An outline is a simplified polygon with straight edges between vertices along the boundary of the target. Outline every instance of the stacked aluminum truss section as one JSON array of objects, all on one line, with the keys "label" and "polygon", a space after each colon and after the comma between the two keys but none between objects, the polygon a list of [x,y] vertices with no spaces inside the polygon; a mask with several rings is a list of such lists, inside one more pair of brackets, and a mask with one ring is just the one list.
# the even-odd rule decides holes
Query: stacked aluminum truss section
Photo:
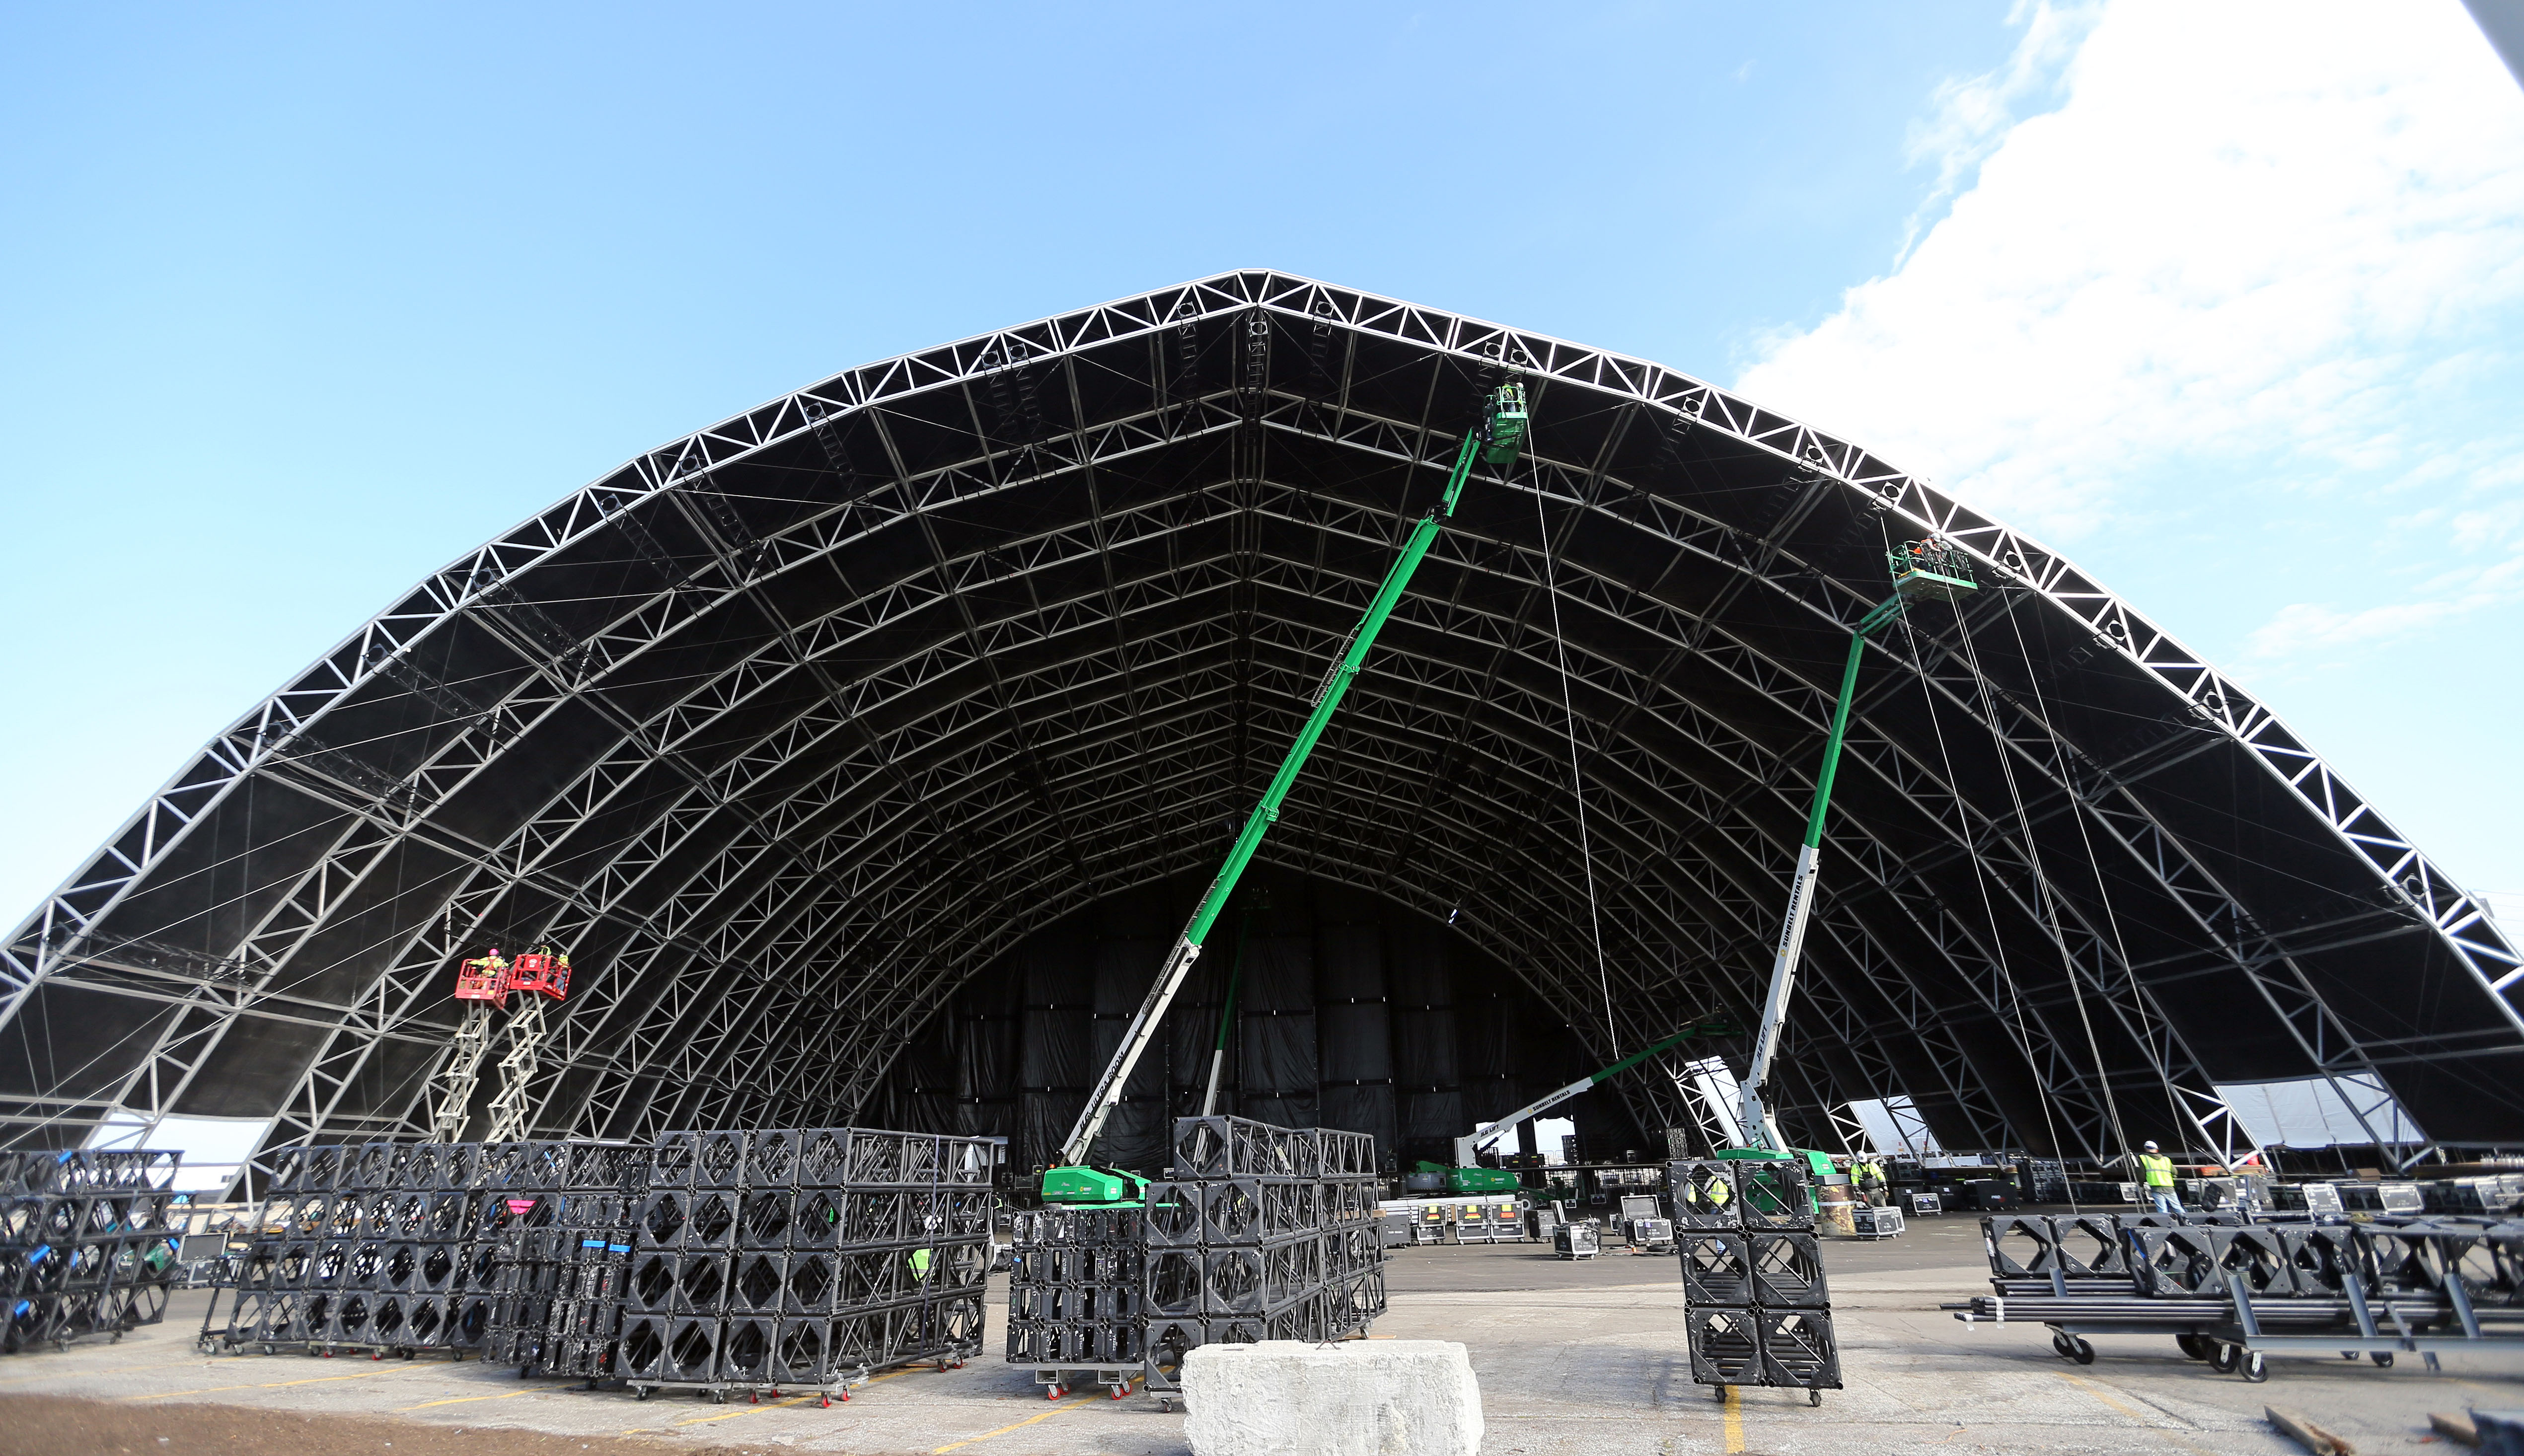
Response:
[{"label": "stacked aluminum truss section", "polygon": [[180,1233],[173,1224],[175,1196],[168,1191],[180,1160],[180,1153],[150,1150],[72,1150],[0,1153],[0,1299],[5,1299],[7,1319],[0,1331],[0,1354],[41,1345],[60,1347],[88,1335],[105,1334],[118,1340],[123,1332],[162,1320],[174,1272]]},{"label": "stacked aluminum truss section", "polygon": [[2301,1221],[2246,1223],[2234,1216],[2147,1215],[1995,1215],[1982,1220],[1995,1293],[1947,1307],[1965,1322],[2018,1320],[2048,1325],[2057,1353],[2082,1365],[2096,1358],[2087,1335],[2170,1334],[2185,1354],[2256,1382],[2266,1378],[2265,1354],[2275,1351],[2333,1351],[2389,1366],[2398,1352],[2420,1352],[2433,1368],[2439,1350],[2524,1345],[2524,1221],[2487,1217],[2381,1218],[2362,1223]]},{"label": "stacked aluminum truss section", "polygon": [[1843,1386],[1829,1302],[1805,1168],[1796,1161],[1681,1160],[1668,1164],[1675,1227],[1685,1291],[1693,1381],[1716,1387],[1721,1399],[1727,1385],[1755,1385],[1806,1389],[1812,1404],[1820,1404],[1820,1390]]},{"label": "stacked aluminum truss section", "polygon": [[518,1366],[528,1374],[541,1368],[555,1298],[560,1292],[562,1260],[574,1237],[564,1231],[570,1144],[556,1141],[487,1142],[482,1144],[483,1186],[475,1236],[495,1262],[496,1284],[483,1344],[484,1359]]},{"label": "stacked aluminum truss section", "polygon": [[979,1351],[988,1267],[994,1147],[986,1141],[858,1128],[669,1133],[650,1153],[648,1186],[639,1201],[627,1277],[622,1282],[614,1372],[644,1398],[656,1388],[687,1384],[723,1401],[728,1390],[820,1389],[826,1401],[885,1367],[929,1359],[955,1365]]},{"label": "stacked aluminum truss section", "polygon": [[1202,1344],[1283,1339],[1327,1340],[1362,1331],[1385,1309],[1374,1142],[1367,1135],[1313,1129],[1293,1130],[1228,1116],[1177,1119],[1171,1180],[1149,1184],[1142,1207],[1048,1209],[1019,1218],[1006,1349],[1009,1362],[1035,1367],[1037,1380],[1054,1397],[1082,1375],[1121,1395],[1137,1373],[1153,1392],[1175,1389],[1171,1375],[1189,1350]]},{"label": "stacked aluminum truss section", "polygon": [[[584,1377],[592,1383],[611,1375],[624,1283],[633,1246],[634,1220],[641,1202],[651,1149],[629,1142],[572,1141],[561,1145],[560,1187],[546,1224],[529,1219],[514,1235],[515,1254],[508,1266],[522,1272],[512,1278],[518,1286],[511,1336],[505,1357],[521,1366],[523,1374]],[[527,1323],[540,1315],[540,1337],[527,1335]]]},{"label": "stacked aluminum truss section", "polygon": [[1145,1276],[1150,1252],[1145,1225],[1148,1210],[1141,1206],[1072,1208],[1053,1205],[1016,1214],[1006,1339],[1007,1360],[1053,1374],[1047,1384],[1058,1389],[1062,1372],[1088,1370],[1110,1389],[1124,1390],[1146,1357]]},{"label": "stacked aluminum truss section", "polygon": [[294,1147],[278,1161],[260,1206],[218,1261],[201,1336],[203,1348],[260,1345],[267,1354],[289,1346],[329,1353],[347,1349],[402,1354],[443,1350],[458,1356],[484,1343],[496,1305],[499,1272],[497,1243],[482,1238],[492,1150],[478,1143],[378,1143]]}]

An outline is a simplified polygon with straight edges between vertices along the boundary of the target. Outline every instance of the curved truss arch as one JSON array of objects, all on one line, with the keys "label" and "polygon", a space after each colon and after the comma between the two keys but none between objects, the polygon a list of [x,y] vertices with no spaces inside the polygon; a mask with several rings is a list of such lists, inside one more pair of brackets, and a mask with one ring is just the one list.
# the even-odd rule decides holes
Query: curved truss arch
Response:
[{"label": "curved truss arch", "polygon": [[[642,456],[434,574],[215,740],[0,950],[6,1028],[24,1053],[0,1092],[22,1140],[130,1113],[279,1111],[274,1142],[416,1132],[453,958],[485,938],[571,945],[582,979],[536,1089],[539,1129],[597,1132],[843,1115],[874,1094],[903,1043],[960,984],[1033,930],[1104,897],[1214,859],[1488,381],[1522,371],[1537,405],[1528,461],[1470,490],[1264,857],[1453,922],[1601,1051],[1712,1008],[1750,1018],[1848,627],[1882,594],[1882,543],[1934,530],[1974,556],[1985,590],[1872,644],[1837,795],[1789,1122],[1850,1097],[1909,1093],[1950,1144],[2115,1152],[2114,1101],[2212,1096],[2211,1080],[2377,1077],[2442,1143],[2524,1141],[2524,1101],[2476,1092],[2524,1083],[2524,970],[2493,923],[2258,703],[2060,557],[1858,450],[1659,365],[1275,272],[1235,272],[854,369]],[[1550,556],[1618,1020],[1573,929],[1584,913],[1543,552]],[[1671,1088],[1630,1087],[1643,1125],[1677,1120]]]}]

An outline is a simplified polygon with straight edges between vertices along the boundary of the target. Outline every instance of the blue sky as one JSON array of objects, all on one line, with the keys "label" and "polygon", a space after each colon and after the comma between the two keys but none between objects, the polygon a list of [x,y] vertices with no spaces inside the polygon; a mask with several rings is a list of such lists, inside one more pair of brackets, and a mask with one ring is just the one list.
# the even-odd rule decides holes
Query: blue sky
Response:
[{"label": "blue sky", "polygon": [[19,62],[0,97],[0,486],[15,549],[0,587],[0,669],[18,689],[0,746],[0,915],[28,908],[205,739],[419,575],[629,455],[845,365],[1235,266],[1274,266],[1661,360],[1850,434],[2052,540],[2269,700],[2460,880],[2524,892],[2524,789],[2509,747],[2524,602],[2524,100],[2452,1],[2270,26],[2235,50],[2180,42],[2185,11],[2161,6],[1444,6],[8,7],[0,48]]}]

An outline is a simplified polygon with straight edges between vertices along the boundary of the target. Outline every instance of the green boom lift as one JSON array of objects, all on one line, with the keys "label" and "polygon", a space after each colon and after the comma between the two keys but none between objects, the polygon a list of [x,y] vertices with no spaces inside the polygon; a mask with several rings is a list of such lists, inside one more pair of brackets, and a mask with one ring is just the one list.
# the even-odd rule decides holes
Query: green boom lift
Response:
[{"label": "green boom lift", "polygon": [[1044,1172],[1041,1192],[1044,1200],[1075,1205],[1139,1204],[1147,1180],[1132,1173],[1087,1166],[1090,1149],[1176,993],[1202,950],[1203,942],[1268,829],[1421,561],[1452,513],[1476,461],[1497,467],[1512,464],[1523,451],[1529,420],[1523,385],[1511,382],[1491,392],[1481,423],[1465,433],[1438,506],[1420,519],[1317,693],[1310,715],[1230,850],[1226,860],[1169,954],[1061,1149],[1061,1165]]},{"label": "green boom lift", "polygon": [[1740,1131],[1748,1146],[1721,1151],[1718,1156],[1756,1160],[1804,1159],[1818,1177],[1831,1171],[1827,1155],[1817,1151],[1789,1149],[1760,1096],[1778,1045],[1815,894],[1823,830],[1865,644],[1871,635],[1901,616],[1911,604],[1921,601],[1956,602],[1976,589],[1966,555],[1952,543],[1931,536],[1887,554],[1895,592],[1862,618],[1853,633],[1803,843],[1792,879],[1789,907],[1775,952],[1773,970],[1749,1070],[1740,1084]]},{"label": "green boom lift", "polygon": [[1690,1038],[1731,1036],[1735,1030],[1724,1020],[1705,1020],[1559,1090],[1489,1124],[1485,1129],[1455,1141],[1455,1167],[1446,1170],[1423,1161],[1419,1171],[1446,1173],[1449,1191],[1459,1193],[1516,1191],[1522,1185],[1516,1170],[1480,1167],[1477,1162],[1480,1152],[1525,1122]]}]

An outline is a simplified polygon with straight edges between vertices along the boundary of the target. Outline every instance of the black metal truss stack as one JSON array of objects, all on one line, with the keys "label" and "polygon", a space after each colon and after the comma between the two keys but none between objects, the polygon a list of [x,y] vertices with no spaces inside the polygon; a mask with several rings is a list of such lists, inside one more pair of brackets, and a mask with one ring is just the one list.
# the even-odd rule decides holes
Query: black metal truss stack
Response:
[{"label": "black metal truss stack", "polygon": [[100,1332],[117,1338],[124,1332],[163,1319],[175,1266],[181,1231],[174,1226],[175,1195],[166,1190],[180,1164],[180,1153],[152,1150],[24,1151],[0,1154],[0,1296],[7,1310],[5,1329],[0,1329],[0,1354],[47,1343],[56,1347]]},{"label": "black metal truss stack", "polygon": [[[558,1190],[538,1195],[551,1204],[547,1220],[541,1207],[526,1209],[523,1223],[509,1236],[515,1250],[507,1263],[520,1288],[509,1310],[517,1322],[503,1357],[521,1366],[524,1374],[584,1377],[593,1381],[612,1374],[621,1309],[621,1291],[634,1246],[634,1224],[645,1186],[650,1148],[627,1142],[574,1141],[561,1145]],[[539,1333],[530,1333],[526,1322],[540,1316]]]},{"label": "black metal truss stack", "polygon": [[1145,1353],[1145,1269],[1148,1256],[1144,1207],[1068,1208],[1055,1205],[1015,1214],[1006,1347],[1008,1361],[1039,1366],[1120,1366],[1141,1363]]},{"label": "black metal truss stack", "polygon": [[1821,1389],[1842,1387],[1827,1287],[1804,1166],[1794,1161],[1680,1160],[1669,1164],[1668,1173],[1689,1322],[1689,1348],[1694,1382],[1715,1386],[1758,1385],[1808,1389],[1817,1403]]},{"label": "black metal truss stack", "polygon": [[994,1147],[982,1140],[838,1127],[667,1134],[653,1147],[634,1222],[634,1249],[621,1286],[616,1375],[635,1384],[826,1386],[846,1383],[876,1369],[916,1359],[961,1360],[979,1351],[988,1267]]},{"label": "black metal truss stack", "polygon": [[541,1371],[557,1298],[562,1298],[562,1274],[577,1236],[567,1229],[570,1144],[558,1140],[484,1144],[481,1155],[483,1172],[476,1236],[496,1259],[496,1288],[484,1340],[484,1358],[498,1363],[518,1365],[527,1375]]},{"label": "black metal truss stack", "polygon": [[[1362,1329],[1385,1310],[1374,1140],[1367,1135],[1317,1129],[1286,1129],[1238,1117],[1178,1118],[1173,1134],[1173,1180],[1149,1185],[1142,1227],[1145,1243],[1143,1297],[1145,1367],[1152,1384],[1199,1344],[1284,1339],[1329,1340]],[[1011,1319],[1011,1359],[1019,1357]]]},{"label": "black metal truss stack", "polygon": [[[2447,1218],[2377,1219],[2360,1223],[2206,1221],[2167,1215],[2021,1215],[1988,1216],[1981,1222],[1995,1293],[1953,1307],[1962,1318],[2028,1321],[2091,1331],[2122,1325],[2137,1333],[2182,1328],[2198,1340],[2232,1339],[2240,1320],[2237,1289],[2250,1301],[2257,1324],[2278,1335],[2321,1334],[2363,1340],[2359,1310],[2380,1330],[2460,1332],[2467,1337],[2524,1340],[2524,1221]],[[2064,1329],[2057,1342],[2064,1356],[2080,1358],[2073,1331]]]},{"label": "black metal truss stack", "polygon": [[497,1275],[495,1251],[478,1240],[484,1161],[482,1145],[469,1143],[371,1143],[295,1147],[282,1154],[243,1238],[219,1262],[203,1342],[390,1350],[469,1349],[480,1345],[491,1317]]}]

